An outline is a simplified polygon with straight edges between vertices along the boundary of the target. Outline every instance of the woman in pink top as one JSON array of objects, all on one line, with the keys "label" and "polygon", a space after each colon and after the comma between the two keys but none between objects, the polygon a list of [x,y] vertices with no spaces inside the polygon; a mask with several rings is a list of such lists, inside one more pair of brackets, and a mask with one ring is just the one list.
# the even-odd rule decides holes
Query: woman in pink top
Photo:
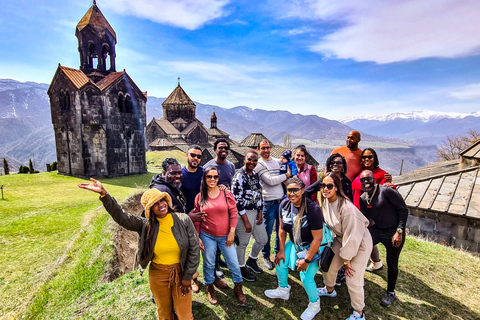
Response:
[{"label": "woman in pink top", "polygon": [[234,244],[235,231],[237,222],[238,214],[235,200],[233,194],[228,190],[221,191],[218,186],[219,173],[215,167],[209,167],[205,169],[200,188],[200,192],[195,199],[195,212],[206,212],[204,221],[194,223],[200,239],[200,248],[202,252],[203,260],[203,271],[204,281],[207,287],[207,291],[209,302],[215,306],[218,302],[214,286],[215,277],[214,273],[216,252],[218,247],[225,258],[228,267],[231,272],[232,279],[234,283],[234,292],[238,299],[239,305],[246,306],[246,298],[243,292],[242,285],[242,277]]},{"label": "woman in pink top", "polygon": [[[297,177],[301,179],[304,183],[306,189],[312,184],[318,180],[316,171],[314,167],[306,163],[306,157],[308,153],[306,147],[303,145],[298,145],[295,150],[295,163],[297,167]],[[315,193],[310,196],[311,200],[318,204],[317,193]]]}]

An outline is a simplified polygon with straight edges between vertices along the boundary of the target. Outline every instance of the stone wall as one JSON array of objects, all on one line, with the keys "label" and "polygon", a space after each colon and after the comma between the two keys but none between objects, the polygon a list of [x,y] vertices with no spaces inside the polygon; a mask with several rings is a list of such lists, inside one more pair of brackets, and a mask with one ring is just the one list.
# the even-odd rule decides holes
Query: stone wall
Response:
[{"label": "stone wall", "polygon": [[430,211],[409,207],[410,213],[407,223],[407,228],[411,234],[428,238],[430,240],[450,246],[467,250],[480,255],[480,220],[463,216],[455,215],[439,212]]}]

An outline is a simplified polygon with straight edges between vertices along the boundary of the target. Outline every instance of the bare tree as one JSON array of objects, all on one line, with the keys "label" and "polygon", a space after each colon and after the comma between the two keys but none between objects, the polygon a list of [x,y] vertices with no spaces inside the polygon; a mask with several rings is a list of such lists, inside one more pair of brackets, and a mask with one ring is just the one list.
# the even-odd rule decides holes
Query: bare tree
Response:
[{"label": "bare tree", "polygon": [[459,159],[459,153],[473,143],[480,139],[480,131],[475,131],[477,130],[470,129],[467,134],[468,135],[454,137],[450,136],[446,138],[437,150],[437,156],[440,161]]},{"label": "bare tree", "polygon": [[3,163],[4,173],[5,175],[9,175],[9,166],[7,161],[4,157],[3,159]]}]

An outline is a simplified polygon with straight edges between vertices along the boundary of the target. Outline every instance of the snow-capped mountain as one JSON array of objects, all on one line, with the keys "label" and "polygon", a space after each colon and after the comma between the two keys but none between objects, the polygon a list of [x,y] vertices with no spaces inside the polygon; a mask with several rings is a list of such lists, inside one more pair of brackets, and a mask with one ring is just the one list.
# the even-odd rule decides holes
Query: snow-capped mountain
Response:
[{"label": "snow-capped mountain", "polygon": [[444,141],[447,136],[457,136],[466,135],[470,129],[476,130],[480,130],[480,112],[470,113],[446,113],[430,111],[415,111],[407,113],[396,113],[378,116],[364,116],[345,118],[338,120],[341,122],[360,131],[373,135],[401,139],[413,140],[419,143],[439,145]]},{"label": "snow-capped mountain", "polygon": [[428,110],[422,111],[415,111],[403,113],[393,113],[385,115],[362,116],[358,116],[346,117],[338,119],[338,121],[347,124],[353,121],[358,120],[381,121],[390,121],[399,119],[414,120],[418,120],[423,122],[427,122],[440,119],[449,118],[458,119],[462,119],[471,116],[476,117],[480,117],[480,112],[470,113],[444,112],[439,112]]}]

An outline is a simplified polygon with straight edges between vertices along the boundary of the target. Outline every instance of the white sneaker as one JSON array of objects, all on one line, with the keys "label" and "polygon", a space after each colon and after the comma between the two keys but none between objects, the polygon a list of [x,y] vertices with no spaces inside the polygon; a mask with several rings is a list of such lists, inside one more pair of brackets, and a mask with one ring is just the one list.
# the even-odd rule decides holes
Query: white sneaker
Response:
[{"label": "white sneaker", "polygon": [[315,316],[316,314],[320,312],[321,308],[320,307],[320,299],[318,299],[317,302],[310,302],[306,310],[302,313],[300,318],[303,320],[312,320]]},{"label": "white sneaker", "polygon": [[358,312],[354,311],[353,310],[353,314],[348,318],[345,320],[363,320],[367,319],[365,318],[365,314],[364,311],[362,315],[361,316]]},{"label": "white sneaker", "polygon": [[286,288],[283,288],[279,287],[275,289],[269,290],[267,290],[263,293],[269,298],[275,299],[279,298],[285,300],[289,300],[291,286],[290,285]]},{"label": "white sneaker", "polygon": [[376,262],[371,261],[370,265],[366,268],[366,271],[373,272],[378,271],[382,269],[383,269],[383,263],[382,261]]},{"label": "white sneaker", "polygon": [[328,292],[327,288],[325,287],[321,288],[317,288],[317,295],[320,296],[332,297],[332,298],[337,296],[337,293],[335,289],[334,288],[332,292]]}]

